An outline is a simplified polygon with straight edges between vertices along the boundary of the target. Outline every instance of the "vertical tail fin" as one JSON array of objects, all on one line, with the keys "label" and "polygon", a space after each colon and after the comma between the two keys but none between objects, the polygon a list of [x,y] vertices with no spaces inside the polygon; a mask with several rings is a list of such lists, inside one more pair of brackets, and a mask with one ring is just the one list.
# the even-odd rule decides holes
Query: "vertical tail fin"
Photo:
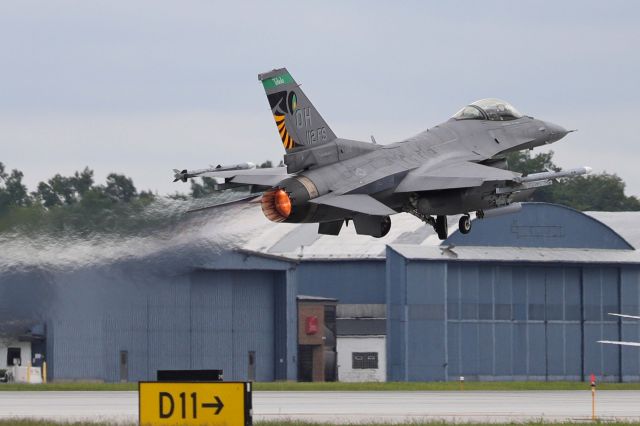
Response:
[{"label": "vertical tail fin", "polygon": [[335,140],[336,136],[285,68],[281,68],[269,72],[263,73],[258,76],[264,87],[279,134],[286,151],[306,146],[323,144]]}]

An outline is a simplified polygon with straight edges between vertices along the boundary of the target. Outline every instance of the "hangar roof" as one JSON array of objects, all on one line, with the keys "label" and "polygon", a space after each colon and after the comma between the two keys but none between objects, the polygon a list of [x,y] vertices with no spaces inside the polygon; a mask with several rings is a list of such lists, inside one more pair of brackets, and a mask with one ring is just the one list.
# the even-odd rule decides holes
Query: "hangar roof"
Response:
[{"label": "hangar roof", "polygon": [[640,248],[640,227],[638,227],[638,220],[640,220],[640,212],[635,212],[584,212],[588,215],[610,227],[610,228],[621,236],[635,248]]},{"label": "hangar roof", "polygon": [[640,263],[640,254],[635,250],[587,249],[563,248],[500,247],[484,246],[452,246],[426,247],[406,245],[389,245],[392,249],[406,258],[411,259],[478,261],[528,262],[577,263]]},{"label": "hangar roof", "polygon": [[[386,255],[386,247],[390,246],[410,258],[446,259],[454,256],[442,248],[455,245],[455,258],[461,260],[479,259],[514,261],[621,262],[640,262],[640,253],[632,248],[640,246],[640,229],[635,228],[640,216],[640,212],[581,212],[562,206],[544,203],[524,203],[522,212],[474,222],[475,229],[468,236],[459,235],[457,231],[457,217],[449,217],[451,238],[442,244],[431,228],[413,216],[404,213],[393,216],[391,230],[387,236],[380,238],[357,235],[352,225],[342,229],[339,237],[317,234],[317,224],[275,224],[260,228],[240,246],[241,250],[293,260],[383,260]],[[532,228],[543,228],[543,235],[536,239],[509,241],[504,234],[514,233],[513,229],[522,227],[522,222],[516,227],[513,221],[526,216],[527,211],[534,211],[537,222]],[[495,221],[495,226],[506,228],[497,234],[486,235],[471,245],[464,242],[477,231],[480,236],[480,230],[491,220]],[[562,241],[545,234],[551,226],[561,227]],[[502,239],[504,244],[495,244]],[[256,209],[255,215],[262,214]]]}]

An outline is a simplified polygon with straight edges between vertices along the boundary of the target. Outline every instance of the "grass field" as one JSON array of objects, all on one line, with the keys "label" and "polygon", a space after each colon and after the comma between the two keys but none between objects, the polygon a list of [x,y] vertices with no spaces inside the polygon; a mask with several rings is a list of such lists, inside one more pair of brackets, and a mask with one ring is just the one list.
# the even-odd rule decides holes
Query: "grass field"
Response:
[{"label": "grass field", "polygon": [[[7,420],[0,420],[0,426],[58,426],[62,425],[69,426],[114,426],[116,423],[95,423],[81,422],[59,423],[43,420],[11,419]],[[615,426],[616,425],[629,425],[638,423],[616,422],[590,422],[586,423],[564,422],[545,423],[539,422],[505,423],[456,423],[473,426],[521,425],[519,426],[538,425],[552,426],[557,425],[584,425],[603,424]],[[297,422],[298,421],[269,421],[267,422],[254,422],[254,426],[328,426],[328,423]],[[432,422],[394,423],[393,426],[449,426],[453,423],[447,423],[436,421]],[[378,423],[360,424],[359,422],[358,426],[386,426],[392,424]],[[120,426],[137,426],[137,423],[117,423]]]},{"label": "grass field", "polygon": [[[280,382],[254,383],[254,391],[460,391],[460,384],[456,382],[396,382],[374,383],[345,383],[337,382],[315,383]],[[86,382],[61,382],[38,385],[16,384],[0,384],[0,391],[133,391],[137,390],[137,383],[108,383]],[[529,390],[590,390],[589,384],[582,382],[465,382],[464,390],[508,391]],[[597,390],[640,390],[640,383],[599,383]]]}]

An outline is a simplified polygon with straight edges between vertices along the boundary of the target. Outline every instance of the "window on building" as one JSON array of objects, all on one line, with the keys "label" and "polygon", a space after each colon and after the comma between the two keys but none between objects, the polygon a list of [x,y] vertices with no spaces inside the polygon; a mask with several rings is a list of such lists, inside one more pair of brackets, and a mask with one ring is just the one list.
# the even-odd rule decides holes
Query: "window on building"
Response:
[{"label": "window on building", "polygon": [[378,369],[378,352],[352,352],[352,369]]}]

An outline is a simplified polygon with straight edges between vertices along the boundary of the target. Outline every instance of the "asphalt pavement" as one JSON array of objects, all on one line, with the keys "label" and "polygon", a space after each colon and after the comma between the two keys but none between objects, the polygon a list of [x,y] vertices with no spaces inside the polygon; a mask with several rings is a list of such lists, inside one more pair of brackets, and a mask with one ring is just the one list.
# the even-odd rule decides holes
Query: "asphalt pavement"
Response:
[{"label": "asphalt pavement", "polygon": [[[393,422],[443,419],[460,422],[477,421],[502,422],[532,420],[588,420],[591,415],[591,391],[500,391],[394,392],[380,391],[358,392],[312,392],[308,391],[290,392],[263,392],[253,393],[254,420],[296,419],[300,420],[345,423],[368,422]],[[138,392],[122,392],[22,391],[18,392],[0,392],[0,418],[30,417],[66,421],[87,420],[91,421],[138,422]],[[602,418],[640,421],[640,391],[598,391],[597,396],[597,415]]]}]

